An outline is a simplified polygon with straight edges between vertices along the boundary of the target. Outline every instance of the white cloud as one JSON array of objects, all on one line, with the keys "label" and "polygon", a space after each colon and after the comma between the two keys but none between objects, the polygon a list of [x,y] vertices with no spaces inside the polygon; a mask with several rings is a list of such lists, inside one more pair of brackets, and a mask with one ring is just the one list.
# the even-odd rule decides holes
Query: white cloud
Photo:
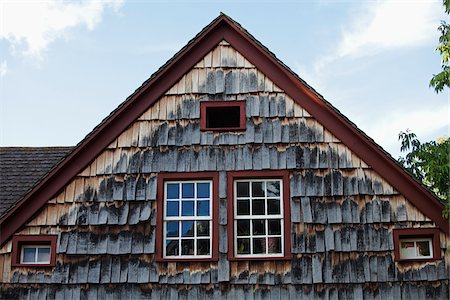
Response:
[{"label": "white cloud", "polygon": [[0,65],[0,78],[3,78],[6,74],[8,69],[7,66],[7,62],[5,59]]},{"label": "white cloud", "polygon": [[53,41],[63,36],[68,29],[83,25],[92,31],[101,20],[103,12],[106,8],[111,8],[118,11],[124,0],[73,1],[32,1],[10,0],[0,0],[0,16],[1,20],[0,33],[0,39],[4,39],[8,41],[13,51],[19,51],[26,55],[40,58],[42,54]]},{"label": "white cloud", "polygon": [[405,47],[411,47],[423,45],[433,40],[437,41],[438,35],[437,28],[440,19],[444,19],[442,1],[406,1],[382,0],[375,3],[372,2],[360,10],[354,13],[358,15],[351,21],[349,26],[343,28],[341,38],[338,44],[330,54],[319,61],[314,68],[317,73],[326,65],[344,57],[363,57],[377,54],[383,51]]},{"label": "white cloud", "polygon": [[[419,138],[429,136],[443,128],[448,127],[450,117],[447,103],[443,103],[441,107],[435,107],[429,108],[419,107],[414,110],[399,110],[384,114],[383,116],[378,115],[378,121],[374,122],[370,119],[361,120],[361,128],[371,137],[396,157],[396,154],[399,153],[399,144],[397,137],[398,133],[407,129],[410,129],[419,136]],[[426,123],[426,127],[422,125]]]}]

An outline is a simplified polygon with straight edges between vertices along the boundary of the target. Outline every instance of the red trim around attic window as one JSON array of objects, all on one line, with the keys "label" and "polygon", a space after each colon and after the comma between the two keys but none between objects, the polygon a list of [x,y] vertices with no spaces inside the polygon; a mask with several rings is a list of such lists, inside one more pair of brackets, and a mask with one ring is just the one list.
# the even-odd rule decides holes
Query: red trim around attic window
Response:
[{"label": "red trim around attic window", "polygon": [[[201,107],[200,114],[201,112],[200,119],[200,129],[203,131],[242,131],[246,129],[246,123],[245,119],[246,117],[245,108],[246,100],[239,100],[237,101],[203,101],[200,103]],[[208,108],[228,108],[231,107],[239,107],[239,127],[217,127],[213,128],[208,126],[207,121],[207,112]]]},{"label": "red trim around attic window", "polygon": [[[393,229],[394,253],[395,261],[401,262],[424,261],[432,261],[441,259],[440,238],[440,232],[438,228],[406,228],[404,229]],[[405,259],[400,258],[400,243],[401,239],[405,239],[409,238],[432,238],[433,258],[427,258],[423,259],[419,258]]]},{"label": "red trim around attic window", "polygon": [[[227,224],[228,244],[228,259],[231,261],[262,261],[266,260],[270,261],[279,260],[288,260],[292,259],[291,246],[291,233],[290,210],[290,188],[289,171],[231,171],[227,173],[227,193],[228,197],[227,206],[227,216],[228,220]],[[256,178],[273,179],[282,179],[283,183],[284,227],[284,257],[236,257],[234,251],[234,181],[238,179],[258,179]]]},{"label": "red trim around attic window", "polygon": [[0,219],[0,245],[2,245],[43,207],[45,203],[63,189],[66,184],[80,172],[141,114],[158,100],[165,92],[221,41],[225,39],[233,47],[242,54],[263,73],[300,105],[306,109],[312,116],[370,166],[415,206],[433,221],[444,232],[448,235],[450,230],[448,220],[442,217],[443,204],[425,188],[413,178],[371,140],[357,129],[344,117],[313,92],[290,71],[278,61],[263,47],[241,28],[225,15],[221,15],[212,22],[190,43],[183,49],[160,71],[119,107],[101,124],[93,131],[54,169],[5,215]]},{"label": "red trim around attic window", "polygon": [[[156,237],[156,245],[155,260],[159,262],[178,262],[201,261],[218,261],[218,236],[219,232],[218,217],[219,198],[218,193],[218,172],[187,172],[185,173],[158,173],[157,194],[157,214]],[[212,258],[187,258],[183,259],[182,257],[171,258],[163,257],[163,231],[164,183],[171,180],[175,181],[192,180],[212,180],[212,222],[213,226],[212,231],[212,248],[211,250]]]},{"label": "red trim around attic window", "polygon": [[[57,235],[14,235],[12,241],[11,266],[16,267],[51,267],[55,266],[56,258],[56,253]],[[46,264],[26,264],[20,262],[21,252],[22,247],[29,245],[50,245],[50,263]]]}]

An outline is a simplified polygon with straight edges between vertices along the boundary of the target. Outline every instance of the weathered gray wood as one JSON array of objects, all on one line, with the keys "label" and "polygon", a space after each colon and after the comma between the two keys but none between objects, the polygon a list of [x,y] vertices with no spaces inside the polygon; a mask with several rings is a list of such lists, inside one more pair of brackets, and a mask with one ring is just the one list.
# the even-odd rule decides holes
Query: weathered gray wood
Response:
[{"label": "weathered gray wood", "polygon": [[87,254],[88,245],[89,239],[89,234],[90,233],[86,232],[79,231],[77,235],[77,254]]},{"label": "weathered gray wood", "polygon": [[334,234],[333,230],[331,226],[326,226],[324,231],[325,247],[326,251],[334,250]]},{"label": "weathered gray wood", "polygon": [[218,282],[228,282],[230,278],[230,270],[229,263],[227,259],[227,254],[219,253],[218,273],[218,279],[217,277]]},{"label": "weathered gray wood", "polygon": [[227,253],[228,251],[228,246],[227,231],[227,227],[223,225],[219,225],[219,252],[222,253]]},{"label": "weathered gray wood", "polygon": [[111,280],[111,268],[112,266],[111,261],[111,257],[109,256],[104,256],[101,258],[100,269],[100,278],[99,282],[102,283],[109,283]]},{"label": "weathered gray wood", "polygon": [[107,253],[110,254],[119,254],[119,248],[120,246],[119,239],[118,235],[110,233],[109,236],[109,238],[107,244]]},{"label": "weathered gray wood", "polygon": [[313,283],[321,283],[323,282],[322,277],[322,264],[321,257],[318,255],[313,255],[312,260],[312,275]]},{"label": "weathered gray wood", "polygon": [[308,197],[301,197],[301,202],[302,218],[304,223],[312,223],[312,215],[310,202],[310,198]]},{"label": "weathered gray wood", "polygon": [[328,221],[330,224],[334,224],[341,223],[342,221],[342,215],[340,205],[334,202],[328,202],[327,205],[327,215]]},{"label": "weathered gray wood", "polygon": [[146,234],[144,238],[144,253],[151,254],[155,252],[155,227],[152,227],[148,235]]},{"label": "weathered gray wood", "polygon": [[91,260],[88,265],[89,267],[87,282],[90,283],[99,283],[101,266],[100,261],[101,260]]}]

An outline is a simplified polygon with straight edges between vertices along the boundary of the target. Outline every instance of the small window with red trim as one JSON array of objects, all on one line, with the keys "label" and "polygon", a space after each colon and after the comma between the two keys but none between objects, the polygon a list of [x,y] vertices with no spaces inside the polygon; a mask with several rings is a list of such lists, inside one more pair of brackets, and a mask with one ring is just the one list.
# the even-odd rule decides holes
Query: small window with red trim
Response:
[{"label": "small window with red trim", "polygon": [[206,131],[210,130],[215,131],[240,131],[245,130],[245,101],[203,101],[201,104],[201,118],[200,123],[202,131]]},{"label": "small window with red trim", "polygon": [[17,235],[13,237],[12,246],[12,266],[54,266],[55,264],[57,235]]},{"label": "small window with red trim", "polygon": [[440,253],[439,230],[435,228],[412,228],[408,229],[394,229],[394,241],[395,257],[397,261],[405,261],[428,260],[435,260],[440,258]]}]

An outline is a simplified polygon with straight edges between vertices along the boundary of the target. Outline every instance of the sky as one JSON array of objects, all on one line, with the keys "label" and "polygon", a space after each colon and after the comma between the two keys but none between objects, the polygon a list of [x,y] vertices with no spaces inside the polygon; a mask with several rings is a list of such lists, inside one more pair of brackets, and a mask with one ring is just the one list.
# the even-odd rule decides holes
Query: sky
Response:
[{"label": "sky", "polygon": [[410,128],[423,142],[450,135],[449,89],[437,95],[428,85],[432,75],[440,71],[440,56],[435,51],[439,36],[437,29],[441,20],[449,20],[442,7],[442,1],[388,1],[384,0],[376,1],[249,1],[146,1],[142,0],[64,1],[42,1],[0,0],[0,146],[57,146],[76,145],[100,122],[205,26],[223,12],[239,23],[333,105],[395,158],[400,155],[398,133]]}]

